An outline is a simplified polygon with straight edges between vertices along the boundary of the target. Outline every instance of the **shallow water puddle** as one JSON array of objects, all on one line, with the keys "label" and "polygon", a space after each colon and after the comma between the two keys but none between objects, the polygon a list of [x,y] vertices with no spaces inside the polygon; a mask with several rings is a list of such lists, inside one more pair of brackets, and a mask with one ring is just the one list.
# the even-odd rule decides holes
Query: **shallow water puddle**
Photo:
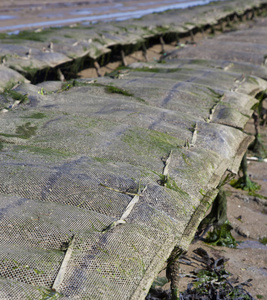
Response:
[{"label": "shallow water puddle", "polygon": [[[131,18],[139,18],[145,15],[153,13],[159,13],[167,10],[176,9],[182,9],[194,6],[203,5],[213,2],[218,0],[206,0],[184,1],[179,1],[179,2],[171,0],[158,3],[155,1],[144,3],[130,3],[129,8],[121,3],[115,4],[111,6],[104,6],[101,2],[99,6],[91,7],[85,7],[82,9],[71,11],[68,10],[64,12],[61,20],[45,20],[38,22],[21,24],[2,26],[0,26],[0,31],[16,30],[20,30],[26,28],[35,27],[39,27],[58,26],[69,23],[77,23],[86,21],[91,22],[106,21],[115,20],[119,21]],[[48,18],[54,18],[56,14],[47,12],[43,12],[43,13],[38,15],[41,17]],[[68,18],[68,15],[78,15],[81,17],[72,18]],[[139,9],[139,7],[143,7],[146,6],[146,9]],[[6,17],[8,16],[1,16]],[[16,18],[15,16],[12,17]]]},{"label": "shallow water puddle", "polygon": [[259,241],[248,240],[243,242],[242,242],[238,244],[237,248],[240,249],[250,248],[257,249],[267,250],[267,245],[265,245],[259,242]]}]

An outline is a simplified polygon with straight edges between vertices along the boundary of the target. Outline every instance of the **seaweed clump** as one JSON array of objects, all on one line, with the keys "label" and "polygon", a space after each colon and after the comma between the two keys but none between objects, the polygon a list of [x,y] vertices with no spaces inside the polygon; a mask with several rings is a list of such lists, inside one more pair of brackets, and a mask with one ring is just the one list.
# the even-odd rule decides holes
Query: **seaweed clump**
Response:
[{"label": "seaweed clump", "polygon": [[255,182],[251,181],[251,180],[247,172],[247,161],[246,152],[241,162],[241,164],[240,168],[243,174],[238,180],[233,180],[230,182],[231,186],[235,187],[236,188],[251,192],[254,192],[260,189],[262,187]]},{"label": "seaweed clump", "polygon": [[208,254],[207,251],[202,248],[198,248],[193,251],[194,253],[191,258],[186,255],[181,255],[179,258],[179,263],[189,265],[193,267],[192,271],[188,274],[179,274],[179,277],[188,277],[193,279],[187,286],[186,290],[179,293],[174,299],[170,289],[163,289],[164,285],[169,281],[164,277],[158,277],[154,282],[145,300],[157,300],[161,299],[170,300],[210,300],[214,299],[219,300],[230,300],[234,299],[243,300],[255,300],[250,293],[245,290],[245,286],[251,286],[252,279],[248,279],[246,282],[239,283],[237,279],[232,278],[232,275],[224,268],[229,259],[222,257],[215,259]]},{"label": "seaweed clump", "polygon": [[[226,192],[221,188],[218,194],[214,201],[210,212],[201,222],[199,226],[196,234],[196,238],[204,240],[207,243],[217,246],[222,246],[232,248],[236,248],[237,244],[236,241],[230,232],[233,228],[228,220],[227,215],[227,201]],[[208,232],[207,237],[203,239],[203,236]],[[208,231],[212,226],[214,231]]]},{"label": "seaweed clump", "polygon": [[255,108],[255,109],[252,116],[254,121],[255,134],[255,138],[254,140],[249,147],[249,151],[250,149],[259,159],[263,159],[267,157],[267,152],[264,146],[261,136],[260,132],[260,128],[261,126],[265,127],[266,124],[267,112],[266,108],[264,106],[264,102],[267,98],[267,94],[266,90],[257,95],[256,97],[259,101]]},{"label": "seaweed clump", "polygon": [[205,299],[225,299],[223,300],[237,299],[241,300],[246,299],[254,299],[250,293],[245,290],[245,286],[249,286],[252,279],[248,279],[246,282],[240,283],[235,279],[231,279],[231,274],[225,270],[225,265],[228,260],[223,257],[221,257],[215,260],[212,256],[211,258],[205,249],[201,248],[198,248],[193,251],[197,255],[192,258],[201,263],[202,269],[197,268],[192,272],[194,279],[191,283],[188,284],[186,291],[180,293],[180,300]]},{"label": "seaweed clump", "polygon": [[217,228],[215,227],[213,231],[208,232],[208,234],[206,238],[205,237],[205,242],[215,246],[220,246],[232,248],[236,248],[237,244],[236,240],[234,238],[231,233],[231,230],[234,228],[230,225],[229,221],[227,221],[219,227]]}]

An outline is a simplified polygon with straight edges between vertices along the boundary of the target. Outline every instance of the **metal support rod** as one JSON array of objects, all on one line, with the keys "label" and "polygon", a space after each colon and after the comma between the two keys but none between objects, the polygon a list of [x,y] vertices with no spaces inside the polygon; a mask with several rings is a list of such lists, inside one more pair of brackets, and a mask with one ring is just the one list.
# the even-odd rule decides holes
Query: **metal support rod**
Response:
[{"label": "metal support rod", "polygon": [[190,34],[191,42],[194,43],[194,34],[192,30],[190,30]]},{"label": "metal support rod", "polygon": [[121,52],[121,57],[123,66],[127,66],[127,64],[124,51],[122,49]]},{"label": "metal support rod", "polygon": [[145,44],[143,44],[142,47],[142,51],[145,61],[148,62],[147,51]]},{"label": "metal support rod", "polygon": [[100,72],[100,66],[98,62],[96,61],[94,61],[94,66],[98,77],[102,77],[102,76]]},{"label": "metal support rod", "polygon": [[73,236],[70,242],[67,250],[65,254],[65,256],[63,260],[60,268],[56,278],[52,287],[53,290],[58,291],[59,287],[61,284],[64,278],[69,261],[70,260],[74,245],[75,240],[75,236]]},{"label": "metal support rod", "polygon": [[164,50],[165,43],[162,36],[161,35],[159,39],[161,46],[162,50],[162,54],[166,53],[165,52],[165,48]]},{"label": "metal support rod", "polygon": [[180,280],[179,273],[180,265],[179,260],[179,256],[182,254],[182,250],[180,248],[176,247],[175,247],[170,256],[167,262],[166,276],[171,283],[171,300],[179,300],[179,278]]}]

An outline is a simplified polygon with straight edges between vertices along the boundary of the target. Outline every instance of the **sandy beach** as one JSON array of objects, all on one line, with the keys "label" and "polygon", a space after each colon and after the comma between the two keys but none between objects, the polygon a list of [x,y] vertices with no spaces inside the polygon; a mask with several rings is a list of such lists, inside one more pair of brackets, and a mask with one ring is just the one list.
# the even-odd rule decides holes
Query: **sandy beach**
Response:
[{"label": "sandy beach", "polygon": [[128,1],[124,0],[120,1],[112,0],[97,0],[81,1],[77,0],[67,1],[59,0],[55,1],[49,0],[45,1],[37,0],[13,0],[9,1],[3,0],[0,4],[0,32],[22,30],[32,28],[34,29],[42,27],[52,27],[78,23],[83,23],[87,24],[104,21],[115,20],[122,20],[132,18],[137,18],[150,13],[163,11],[168,9],[183,8],[190,6],[204,4],[210,2],[210,0],[192,0],[188,1],[180,0],[170,0],[158,1],[160,0],[146,1],[134,0]]}]

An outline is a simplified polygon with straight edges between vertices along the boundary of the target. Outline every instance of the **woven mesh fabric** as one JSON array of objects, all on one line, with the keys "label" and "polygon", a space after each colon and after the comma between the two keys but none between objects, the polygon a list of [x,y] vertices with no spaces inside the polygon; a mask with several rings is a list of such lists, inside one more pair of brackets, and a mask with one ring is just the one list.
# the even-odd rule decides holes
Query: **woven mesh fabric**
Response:
[{"label": "woven mesh fabric", "polygon": [[[216,1],[210,6],[200,6],[184,10],[151,15],[137,20],[99,24],[86,29],[72,28],[49,29],[34,34],[34,40],[26,37],[19,41],[1,36],[0,97],[0,231],[1,238],[0,259],[0,299],[124,299],[139,300],[144,298],[153,280],[174,248],[187,249],[199,223],[218,192],[218,187],[226,171],[237,172],[242,157],[252,139],[242,131],[257,101],[254,96],[266,88],[266,20],[254,24],[252,28],[209,39],[195,47],[181,47],[165,57],[165,63],[137,63],[118,74],[117,79],[107,77],[64,83],[51,81],[32,86],[20,73],[29,74],[60,67],[63,71],[76,74],[88,58],[95,60],[118,49],[142,49],[148,38],[176,33],[183,34],[207,24],[218,25],[217,21],[235,14],[242,14],[266,1]],[[28,103],[23,103],[2,91],[18,81],[25,83],[16,86],[15,91],[23,96],[27,95]],[[52,52],[47,46],[56,35],[57,39]]]},{"label": "woven mesh fabric", "polygon": [[176,245],[185,250],[190,243],[197,226],[217,192],[217,186],[228,168],[235,172],[251,138],[241,131],[252,112],[251,108],[255,102],[255,91],[267,87],[267,82],[256,77],[244,76],[240,81],[240,73],[229,72],[209,66],[201,69],[192,62],[191,68],[175,68],[171,71],[168,65],[159,64],[154,66],[157,70],[147,72],[149,65],[138,65],[127,71],[122,79],[100,78],[92,81],[80,80],[66,91],[59,89],[51,92],[57,84],[51,82],[51,89],[41,91],[41,87],[25,83],[16,88],[16,92],[28,95],[29,103],[20,105],[0,117],[0,143],[1,147],[0,166],[0,220],[1,224],[0,279],[0,299],[41,299],[48,297],[67,299],[140,299],[144,298],[151,282]]}]

